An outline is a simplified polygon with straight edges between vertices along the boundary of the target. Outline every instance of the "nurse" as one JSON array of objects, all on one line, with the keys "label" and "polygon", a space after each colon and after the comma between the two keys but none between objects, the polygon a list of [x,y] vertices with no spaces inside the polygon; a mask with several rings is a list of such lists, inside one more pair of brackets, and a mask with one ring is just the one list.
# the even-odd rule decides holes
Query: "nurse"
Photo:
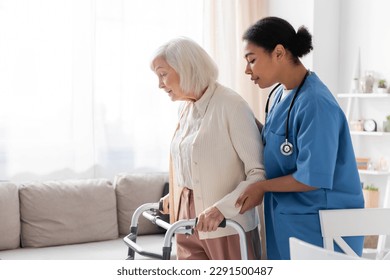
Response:
[{"label": "nurse", "polygon": [[[245,73],[250,75],[252,81],[262,89],[277,84],[272,93],[272,101],[268,100],[266,107],[266,119],[262,134],[264,145],[264,161],[267,180],[249,185],[237,200],[236,206],[241,208],[240,213],[244,213],[264,201],[267,249],[268,259],[289,259],[289,237],[295,237],[319,246],[323,246],[319,218],[319,209],[364,208],[364,200],[347,121],[343,112],[329,90],[315,73],[305,68],[300,59],[312,50],[312,36],[304,26],[300,27],[297,32],[287,21],[276,17],[267,17],[260,20],[248,29],[244,35],[246,67]],[[345,240],[361,256],[363,244],[363,237],[354,237]]]}]

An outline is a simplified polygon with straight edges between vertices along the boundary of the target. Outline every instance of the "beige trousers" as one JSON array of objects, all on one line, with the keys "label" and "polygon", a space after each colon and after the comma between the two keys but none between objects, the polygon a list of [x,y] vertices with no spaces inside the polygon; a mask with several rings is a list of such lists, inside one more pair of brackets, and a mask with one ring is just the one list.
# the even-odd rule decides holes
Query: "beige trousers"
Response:
[{"label": "beige trousers", "polygon": [[[176,234],[177,248],[177,258],[180,260],[237,260],[241,259],[240,246],[239,238],[238,234],[217,238],[200,240],[198,232],[195,228],[194,234],[188,236],[183,234]],[[179,220],[186,219],[191,219],[196,218],[192,190],[185,187],[180,198],[179,211],[178,216]],[[259,233],[257,228],[246,233],[248,254],[248,259],[255,259],[259,260],[261,257],[261,251]]]}]

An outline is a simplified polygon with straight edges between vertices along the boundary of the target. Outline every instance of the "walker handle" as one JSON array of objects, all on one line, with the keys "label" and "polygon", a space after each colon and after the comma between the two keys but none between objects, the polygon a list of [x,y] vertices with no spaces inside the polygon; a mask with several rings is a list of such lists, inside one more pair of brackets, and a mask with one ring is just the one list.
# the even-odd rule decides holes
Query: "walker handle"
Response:
[{"label": "walker handle", "polygon": [[[161,213],[162,212],[164,208],[163,207],[163,201],[161,198],[159,201],[158,209]],[[169,203],[168,205],[168,211],[169,209]]]},{"label": "walker handle", "polygon": [[159,201],[159,205],[158,209],[160,212],[163,211],[163,201],[161,198]]},{"label": "walker handle", "polygon": [[[226,218],[224,218],[220,223],[218,226],[218,227],[223,228],[227,227],[226,226]],[[195,222],[194,226],[196,226],[198,222],[198,217],[195,218]]]}]

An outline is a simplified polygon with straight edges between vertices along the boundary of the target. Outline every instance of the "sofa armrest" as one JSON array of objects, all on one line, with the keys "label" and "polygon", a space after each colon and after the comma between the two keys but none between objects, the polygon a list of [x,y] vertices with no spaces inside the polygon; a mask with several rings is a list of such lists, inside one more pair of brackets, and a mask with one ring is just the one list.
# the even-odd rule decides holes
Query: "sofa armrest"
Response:
[{"label": "sofa armrest", "polygon": [[14,249],[20,247],[20,231],[21,233],[19,206],[19,201],[18,188],[15,184],[4,182],[6,183],[0,183],[0,250]]}]

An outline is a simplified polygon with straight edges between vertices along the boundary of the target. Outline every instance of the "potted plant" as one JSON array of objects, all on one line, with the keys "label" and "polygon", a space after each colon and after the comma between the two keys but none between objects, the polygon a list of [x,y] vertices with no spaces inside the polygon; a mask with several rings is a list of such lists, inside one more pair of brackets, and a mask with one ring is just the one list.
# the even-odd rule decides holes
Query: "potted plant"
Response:
[{"label": "potted plant", "polygon": [[378,208],[379,204],[379,189],[373,184],[369,184],[371,185],[368,185],[363,188],[363,192],[365,203],[365,208]]},{"label": "potted plant", "polygon": [[387,81],[385,79],[382,79],[378,80],[377,92],[380,93],[386,93],[387,91]]},{"label": "potted plant", "polygon": [[383,131],[386,132],[390,132],[390,116],[389,114],[386,118],[386,119],[383,123]]},{"label": "potted plant", "polygon": [[[376,188],[374,184],[369,184],[371,185],[368,185],[363,188],[364,202],[365,208],[378,208],[379,206],[379,191],[377,187]],[[378,239],[378,235],[372,235],[370,236],[366,236],[364,240],[364,248],[370,248],[374,249],[377,248]]]}]

